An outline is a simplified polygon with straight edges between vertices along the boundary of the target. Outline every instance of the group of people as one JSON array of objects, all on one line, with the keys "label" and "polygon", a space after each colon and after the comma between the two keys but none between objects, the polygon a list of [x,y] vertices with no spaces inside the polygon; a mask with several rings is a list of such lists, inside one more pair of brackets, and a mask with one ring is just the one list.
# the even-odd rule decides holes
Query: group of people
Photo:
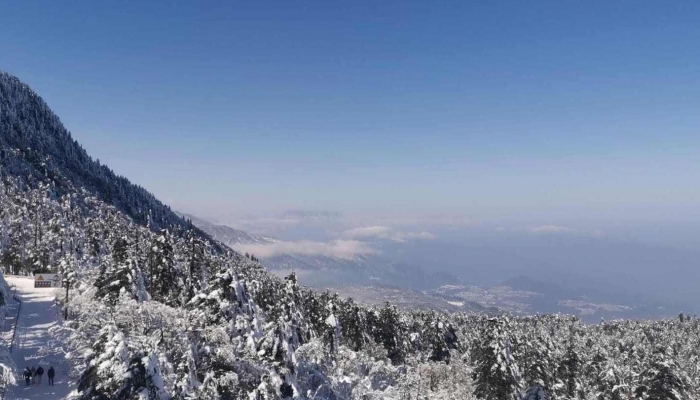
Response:
[{"label": "group of people", "polygon": [[[26,382],[26,386],[29,386],[33,384],[41,384],[43,375],[45,371],[41,365],[39,365],[38,368],[33,366],[31,367],[26,367],[24,371],[24,377]],[[48,380],[48,384],[52,386],[54,385],[55,371],[53,367],[54,366],[50,366],[47,372]]]}]

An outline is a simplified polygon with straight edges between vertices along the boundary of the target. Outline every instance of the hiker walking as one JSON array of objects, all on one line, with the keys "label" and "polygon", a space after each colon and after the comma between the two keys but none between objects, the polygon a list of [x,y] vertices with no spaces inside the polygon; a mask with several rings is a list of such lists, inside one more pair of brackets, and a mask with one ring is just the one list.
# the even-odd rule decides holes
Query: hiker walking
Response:
[{"label": "hiker walking", "polygon": [[44,370],[42,366],[40,365],[36,371],[38,379],[38,384],[41,384],[42,382],[42,377],[44,373]]},{"label": "hiker walking", "polygon": [[26,382],[26,386],[30,386],[32,375],[32,373],[29,367],[26,367],[24,371],[24,377]]},{"label": "hiker walking", "polygon": [[35,384],[36,382],[37,377],[36,374],[36,367],[32,366],[31,369],[32,384]]},{"label": "hiker walking", "polygon": [[54,383],[55,371],[53,367],[54,366],[50,366],[47,373],[48,379],[48,384],[52,386],[54,386]]}]

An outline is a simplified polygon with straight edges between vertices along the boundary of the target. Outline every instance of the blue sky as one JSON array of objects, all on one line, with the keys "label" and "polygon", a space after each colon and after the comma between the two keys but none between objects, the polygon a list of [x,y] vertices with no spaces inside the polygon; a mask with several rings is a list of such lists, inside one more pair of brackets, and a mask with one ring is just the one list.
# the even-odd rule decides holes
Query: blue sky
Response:
[{"label": "blue sky", "polygon": [[700,3],[633,1],[601,2],[568,1],[430,2],[421,1],[283,2],[190,1],[156,2],[12,1],[0,3],[0,67],[20,77],[42,95],[77,139],[94,156],[179,209],[208,217],[274,213],[289,209],[324,209],[347,213],[408,215],[452,213],[483,220],[535,220],[539,223],[556,224],[571,220],[700,221],[700,51]]}]

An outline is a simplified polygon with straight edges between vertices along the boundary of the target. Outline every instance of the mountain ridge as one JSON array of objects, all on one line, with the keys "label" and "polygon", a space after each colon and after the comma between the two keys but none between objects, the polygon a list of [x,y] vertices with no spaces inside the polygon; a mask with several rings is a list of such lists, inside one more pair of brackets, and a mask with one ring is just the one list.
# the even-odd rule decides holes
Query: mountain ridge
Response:
[{"label": "mountain ridge", "polygon": [[[27,177],[26,183],[31,185],[46,178],[55,184],[58,194],[75,190],[86,190],[96,195],[105,202],[112,204],[141,225],[146,225],[155,230],[166,228],[173,230],[188,227],[188,222],[178,215],[146,189],[113,172],[109,167],[92,158],[63,125],[60,119],[37,93],[18,78],[0,69],[0,149],[0,173]],[[205,233],[197,229],[199,236],[207,237]]]},{"label": "mountain ridge", "polygon": [[[459,278],[441,271],[430,273],[418,266],[403,262],[385,259],[377,255],[356,255],[351,258],[345,258],[317,255],[283,253],[265,257],[254,253],[270,271],[280,276],[295,272],[303,284],[317,288],[336,287],[343,285],[373,285],[379,284],[418,291],[438,288],[441,284],[461,282]],[[194,224],[220,242],[239,252],[246,252],[247,245],[267,245],[283,242],[278,239],[265,236],[251,234],[222,224],[216,224],[189,214],[182,214]]]}]

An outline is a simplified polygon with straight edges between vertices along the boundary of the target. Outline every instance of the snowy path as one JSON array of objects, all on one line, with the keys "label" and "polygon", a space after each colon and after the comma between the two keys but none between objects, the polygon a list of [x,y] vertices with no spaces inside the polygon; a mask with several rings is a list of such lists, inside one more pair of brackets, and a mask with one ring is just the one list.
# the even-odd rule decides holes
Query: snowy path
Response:
[{"label": "snowy path", "polygon": [[42,365],[45,371],[52,365],[56,371],[55,386],[49,386],[46,371],[43,376],[41,384],[37,384],[27,387],[23,378],[18,379],[18,384],[7,391],[6,399],[38,399],[45,400],[62,399],[66,397],[70,390],[67,373],[68,365],[61,345],[51,336],[49,329],[59,323],[58,312],[54,298],[54,289],[48,288],[33,288],[33,279],[22,277],[6,276],[6,281],[17,288],[17,294],[22,302],[21,312],[19,317],[17,335],[12,355],[20,373],[25,367]]}]

